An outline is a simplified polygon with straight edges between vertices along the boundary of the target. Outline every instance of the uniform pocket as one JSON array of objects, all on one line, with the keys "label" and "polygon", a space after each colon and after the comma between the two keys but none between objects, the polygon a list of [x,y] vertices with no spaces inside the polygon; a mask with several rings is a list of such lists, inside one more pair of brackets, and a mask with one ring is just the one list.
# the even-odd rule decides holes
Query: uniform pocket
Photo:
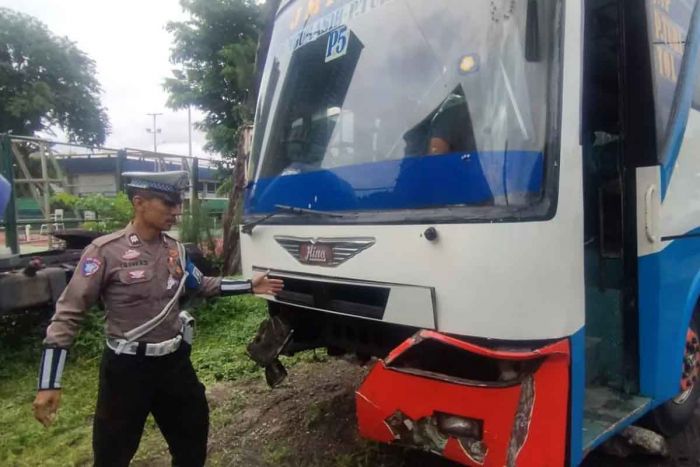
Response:
[{"label": "uniform pocket", "polygon": [[131,269],[125,269],[120,271],[118,275],[119,281],[123,284],[128,285],[142,283],[147,282],[152,280],[154,276],[154,273],[152,269],[142,269],[135,268]]},{"label": "uniform pocket", "polygon": [[131,268],[118,271],[119,286],[115,300],[120,304],[137,302],[148,298],[152,296],[154,291],[153,288],[155,273],[152,268]]}]

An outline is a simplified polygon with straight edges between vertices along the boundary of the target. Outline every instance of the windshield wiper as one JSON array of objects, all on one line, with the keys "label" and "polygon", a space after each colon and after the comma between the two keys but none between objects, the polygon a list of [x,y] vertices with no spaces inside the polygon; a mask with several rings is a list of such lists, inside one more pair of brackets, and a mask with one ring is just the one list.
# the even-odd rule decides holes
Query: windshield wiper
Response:
[{"label": "windshield wiper", "polygon": [[299,216],[311,215],[316,216],[334,218],[342,218],[346,216],[336,213],[301,208],[283,205],[275,205],[276,211],[273,212],[255,221],[244,224],[241,230],[244,234],[251,235],[255,227],[263,223],[272,218],[282,214],[291,214]]}]

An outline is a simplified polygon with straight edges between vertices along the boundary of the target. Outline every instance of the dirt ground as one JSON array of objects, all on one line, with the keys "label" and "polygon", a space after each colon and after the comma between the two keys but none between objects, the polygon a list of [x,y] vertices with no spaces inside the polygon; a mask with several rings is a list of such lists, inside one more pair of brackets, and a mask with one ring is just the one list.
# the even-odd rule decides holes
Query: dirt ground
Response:
[{"label": "dirt ground", "polygon": [[[289,376],[284,383],[273,390],[269,389],[262,378],[241,383],[220,383],[207,388],[207,395],[212,415],[208,455],[208,465],[259,467],[276,466],[325,467],[329,466],[348,467],[420,467],[446,467],[455,465],[429,454],[405,450],[399,447],[381,446],[358,438],[355,417],[354,393],[369,369],[340,359],[332,359],[326,362],[299,364],[289,370]],[[170,466],[170,458],[164,451],[162,456],[132,463],[137,467]]]},{"label": "dirt ground", "polygon": [[[262,379],[240,383],[221,383],[208,388],[208,396],[212,413],[212,425],[209,448],[209,464],[214,465],[255,467],[259,466],[360,467],[444,467],[456,465],[430,454],[389,446],[381,446],[358,438],[355,417],[354,392],[369,369],[343,360],[331,360],[324,363],[307,363],[298,365],[291,369],[288,379],[278,388],[270,390]],[[594,453],[585,463],[585,467],[626,466],[659,467],[683,467],[700,465],[697,455],[699,433],[696,425],[672,442],[674,459],[635,458],[625,461]],[[165,452],[163,457],[143,462],[139,465],[170,465]]]},{"label": "dirt ground", "polygon": [[299,365],[291,369],[288,379],[278,388],[270,390],[262,379],[239,386],[217,385],[209,389],[209,398],[212,409],[225,407],[238,408],[227,422],[215,428],[210,437],[210,458],[214,464],[237,466],[359,466],[449,466],[453,464],[426,453],[409,452],[398,447],[380,446],[360,439],[357,434],[354,393],[369,369],[343,360],[333,359],[327,362]]},{"label": "dirt ground", "polygon": [[[338,360],[326,363],[297,366],[290,370],[290,377],[279,387],[271,391],[262,380],[251,382],[233,391],[246,394],[243,405],[225,426],[213,433],[210,439],[210,455],[227,465],[268,465],[274,463],[280,465],[326,465],[327,459],[336,459],[351,452],[360,442],[355,433],[353,388],[359,384],[366,370]],[[231,388],[226,385],[217,385],[209,391],[212,408],[229,405],[238,406],[241,399],[230,401]]]}]

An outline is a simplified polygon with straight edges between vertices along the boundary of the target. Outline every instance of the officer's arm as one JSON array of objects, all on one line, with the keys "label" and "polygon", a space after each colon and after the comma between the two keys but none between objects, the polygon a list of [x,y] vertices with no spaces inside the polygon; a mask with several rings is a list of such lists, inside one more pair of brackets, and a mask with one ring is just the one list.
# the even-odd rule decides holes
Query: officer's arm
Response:
[{"label": "officer's arm", "polygon": [[203,297],[226,296],[252,293],[252,281],[239,281],[216,277],[204,276],[198,268],[188,259],[186,266],[188,274],[185,285],[187,289]]},{"label": "officer's arm", "polygon": [[283,287],[283,282],[278,279],[271,279],[265,274],[261,274],[254,277],[252,281],[248,280],[244,281],[230,279],[219,277],[214,277],[204,276],[188,259],[187,266],[188,275],[186,286],[189,290],[194,290],[196,293],[205,297],[239,295],[252,293],[259,294],[276,295]]},{"label": "officer's arm", "polygon": [[49,390],[61,388],[61,378],[67,355],[68,349],[72,344],[86,313],[98,300],[105,271],[105,261],[97,246],[89,245],[85,250],[77,267],[69,283],[57,301],[55,312],[47,329],[39,373],[38,390]]}]

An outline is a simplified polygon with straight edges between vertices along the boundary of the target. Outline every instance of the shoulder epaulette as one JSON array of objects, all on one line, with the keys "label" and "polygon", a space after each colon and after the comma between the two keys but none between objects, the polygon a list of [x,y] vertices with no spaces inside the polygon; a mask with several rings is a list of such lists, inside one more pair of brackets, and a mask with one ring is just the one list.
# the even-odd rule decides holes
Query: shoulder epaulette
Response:
[{"label": "shoulder epaulette", "polygon": [[167,238],[177,243],[181,243],[175,237],[166,232],[162,232],[162,235]]},{"label": "shoulder epaulette", "polygon": [[125,228],[121,230],[117,231],[97,238],[92,241],[92,244],[98,247],[101,247],[124,236]]}]

